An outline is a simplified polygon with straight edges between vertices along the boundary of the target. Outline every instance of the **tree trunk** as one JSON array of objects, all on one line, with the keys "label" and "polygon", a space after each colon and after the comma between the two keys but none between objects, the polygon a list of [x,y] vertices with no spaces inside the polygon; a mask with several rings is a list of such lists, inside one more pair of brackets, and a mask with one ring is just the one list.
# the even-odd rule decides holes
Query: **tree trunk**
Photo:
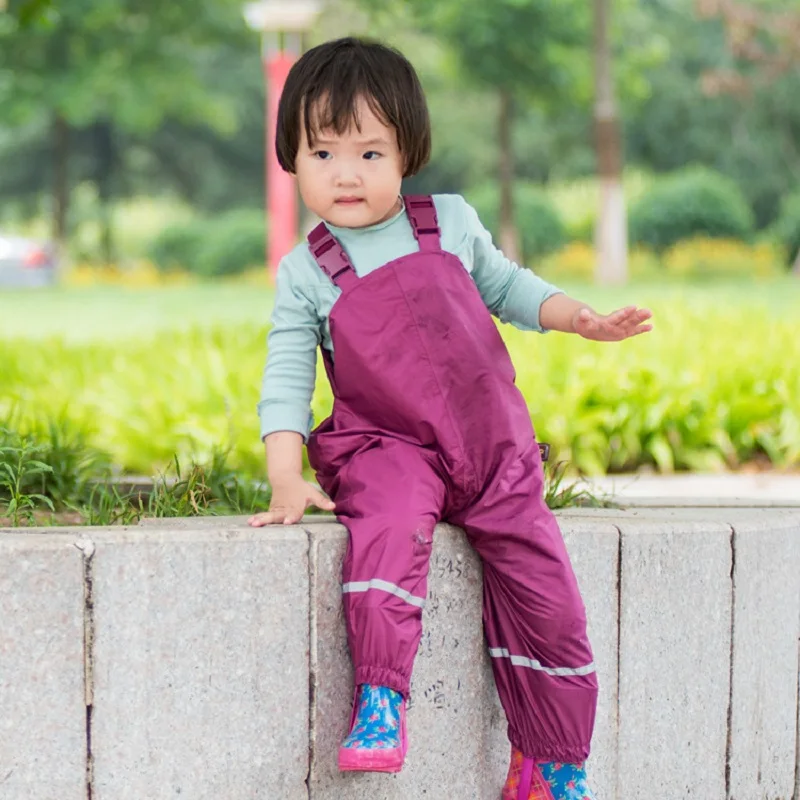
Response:
[{"label": "tree trunk", "polygon": [[96,164],[95,179],[98,194],[101,228],[101,239],[100,244],[101,260],[104,265],[109,265],[115,263],[115,255],[112,214],[113,186],[114,175],[117,161],[116,155],[113,125],[107,120],[102,120],[95,123],[94,130],[94,144]]},{"label": "tree trunk", "polygon": [[52,215],[52,237],[55,248],[59,254],[63,251],[66,241],[69,198],[69,179],[68,175],[69,149],[69,125],[64,117],[60,113],[56,112],[53,117],[51,130],[52,140],[52,157],[53,171],[52,198],[53,202]]},{"label": "tree trunk", "polygon": [[611,0],[594,0],[595,100],[594,112],[596,153],[600,194],[600,201],[595,236],[597,259],[595,277],[599,284],[625,283],[627,279],[627,227],[625,201],[622,177],[622,146],[611,69],[611,56],[608,32]]},{"label": "tree trunk", "polygon": [[508,259],[520,263],[520,253],[519,238],[515,220],[513,195],[514,165],[512,138],[513,104],[510,92],[501,89],[498,125],[499,161],[499,246]]}]

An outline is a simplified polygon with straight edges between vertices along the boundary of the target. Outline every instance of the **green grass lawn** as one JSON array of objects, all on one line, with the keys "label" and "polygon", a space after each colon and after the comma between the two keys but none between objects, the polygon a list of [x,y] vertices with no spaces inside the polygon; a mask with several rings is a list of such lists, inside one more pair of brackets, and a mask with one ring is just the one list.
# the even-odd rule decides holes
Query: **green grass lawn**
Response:
[{"label": "green grass lawn", "polygon": [[[103,341],[136,338],[157,338],[162,333],[196,327],[204,328],[242,323],[262,326],[268,323],[273,295],[268,288],[230,283],[221,283],[152,289],[92,288],[58,288],[25,292],[0,292],[0,339],[40,339],[55,336],[69,342]],[[779,281],[707,284],[655,283],[632,284],[624,287],[601,287],[565,284],[563,288],[575,297],[587,301],[600,311],[607,312],[626,304],[650,305],[655,312],[657,326],[669,325],[670,319],[658,316],[659,307],[673,308],[676,301],[695,308],[724,309],[741,308],[744,335],[748,310],[771,310],[776,316],[785,317],[800,312],[800,280],[788,278]]]},{"label": "green grass lawn", "polygon": [[[563,287],[603,311],[636,302],[654,310],[655,332],[620,344],[596,343],[558,334],[543,337],[502,326],[517,371],[517,379],[541,439],[554,444],[555,457],[584,472],[625,471],[643,466],[700,471],[738,466],[754,458],[792,469],[800,463],[800,282],[789,278],[771,283],[630,285],[623,288]],[[207,460],[216,449],[230,450],[232,467],[256,476],[263,473],[263,447],[259,441],[256,407],[264,362],[272,294],[267,288],[227,283],[156,289],[77,288],[0,294],[0,426],[24,433],[45,431],[54,424],[109,454],[113,463],[123,471],[150,474],[167,466],[172,458]],[[331,394],[318,361],[318,382],[312,408],[318,421],[330,412]]]},{"label": "green grass lawn", "polygon": [[0,292],[0,339],[39,339],[57,337],[71,343],[79,342],[157,338],[162,334],[196,327],[205,328],[238,324],[267,326],[274,296],[269,288],[230,283],[208,284],[141,289],[129,289],[113,287],[63,288],[29,291]]}]

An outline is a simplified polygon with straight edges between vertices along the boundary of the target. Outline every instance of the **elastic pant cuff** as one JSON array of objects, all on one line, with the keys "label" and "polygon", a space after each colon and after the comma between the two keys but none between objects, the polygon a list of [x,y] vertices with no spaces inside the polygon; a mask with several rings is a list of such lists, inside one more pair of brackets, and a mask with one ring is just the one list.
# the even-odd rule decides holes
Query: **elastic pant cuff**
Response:
[{"label": "elastic pant cuff", "polygon": [[588,758],[590,751],[590,744],[580,745],[568,745],[545,741],[541,739],[532,739],[524,740],[509,728],[509,738],[513,747],[520,751],[526,757],[538,762],[556,762],[577,764],[583,762]]},{"label": "elastic pant cuff", "polygon": [[356,685],[369,684],[388,687],[402,694],[405,699],[408,699],[410,688],[410,678],[403,675],[395,670],[381,667],[361,666],[356,669],[355,674],[355,681]]}]

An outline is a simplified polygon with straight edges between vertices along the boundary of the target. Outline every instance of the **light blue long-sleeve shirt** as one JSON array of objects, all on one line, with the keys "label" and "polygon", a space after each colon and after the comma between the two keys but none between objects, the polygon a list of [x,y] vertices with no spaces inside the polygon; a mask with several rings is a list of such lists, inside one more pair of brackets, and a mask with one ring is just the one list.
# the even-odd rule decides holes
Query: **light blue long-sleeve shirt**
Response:
[{"label": "light blue long-sleeve shirt", "polygon": [[[262,437],[278,431],[295,431],[307,438],[313,422],[310,407],[315,382],[317,347],[321,345],[334,355],[328,320],[333,305],[341,292],[321,270],[304,242],[295,247],[280,263],[277,275],[275,299],[268,342],[268,352],[258,410]],[[434,200],[441,232],[441,248],[457,256],[471,275],[489,311],[501,320],[523,330],[543,332],[539,319],[540,306],[547,298],[562,291],[507,259],[493,244],[491,236],[481,223],[475,210],[459,195],[434,195]],[[348,254],[357,275],[361,277],[389,262],[419,250],[404,209],[396,215],[378,225],[355,229],[327,225]]]}]

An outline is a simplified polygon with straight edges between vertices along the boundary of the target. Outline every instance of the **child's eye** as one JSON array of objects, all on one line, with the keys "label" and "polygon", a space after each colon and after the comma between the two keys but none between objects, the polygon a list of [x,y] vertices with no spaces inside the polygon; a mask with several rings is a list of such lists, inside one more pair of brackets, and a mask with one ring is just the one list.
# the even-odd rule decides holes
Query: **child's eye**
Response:
[{"label": "child's eye", "polygon": [[381,157],[380,153],[376,151],[369,151],[364,154],[363,158],[366,160],[376,160]]},{"label": "child's eye", "polygon": [[320,150],[313,153],[314,157],[320,160],[328,160],[332,157],[329,151]]}]

